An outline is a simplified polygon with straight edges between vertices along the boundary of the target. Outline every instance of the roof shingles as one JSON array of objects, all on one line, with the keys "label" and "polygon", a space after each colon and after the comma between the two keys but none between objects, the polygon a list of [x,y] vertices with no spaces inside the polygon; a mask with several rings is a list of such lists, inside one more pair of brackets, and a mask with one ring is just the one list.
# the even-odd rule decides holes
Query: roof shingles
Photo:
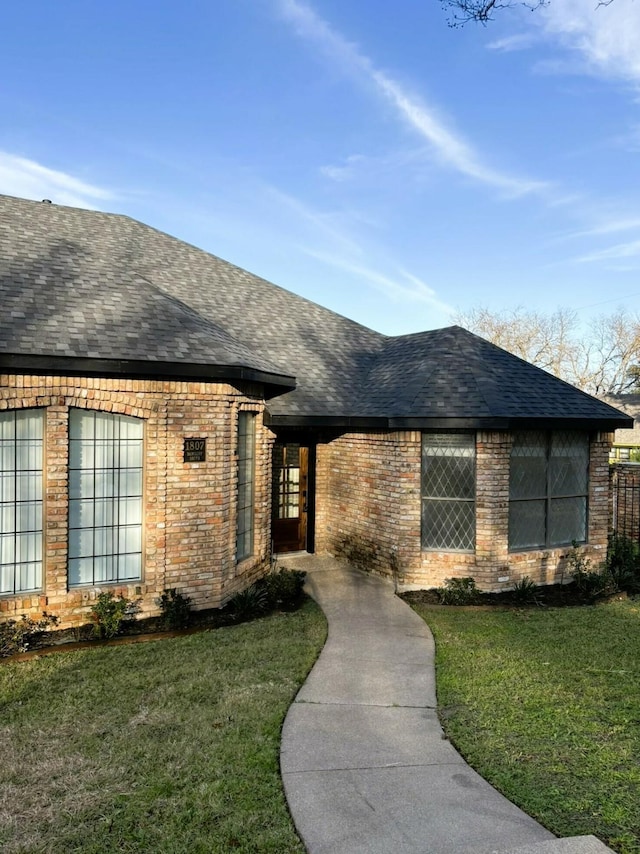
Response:
[{"label": "roof shingles", "polygon": [[57,206],[0,196],[0,365],[33,356],[198,366],[206,368],[233,366],[261,372],[290,389],[295,375],[297,388],[272,399],[269,406],[274,423],[297,423],[310,419],[346,422],[356,419],[429,421],[447,419],[473,421],[477,425],[545,418],[583,420],[594,424],[626,426],[622,413],[458,327],[393,338],[382,335],[179,240],[124,216]]}]

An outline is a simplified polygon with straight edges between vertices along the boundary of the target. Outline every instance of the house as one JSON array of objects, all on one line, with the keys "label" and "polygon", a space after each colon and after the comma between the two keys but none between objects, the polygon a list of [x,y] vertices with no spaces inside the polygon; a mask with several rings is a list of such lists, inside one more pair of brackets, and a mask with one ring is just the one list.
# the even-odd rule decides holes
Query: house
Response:
[{"label": "house", "polygon": [[267,570],[272,552],[304,550],[337,555],[406,586],[438,586],[448,577],[471,575],[486,590],[506,588],[526,574],[540,584],[560,579],[572,540],[597,561],[606,549],[608,514],[608,455],[614,429],[631,425],[629,417],[458,327],[398,337],[384,336],[129,217],[0,197],[0,617],[54,612],[66,626],[85,621],[92,602],[103,589],[141,600],[143,614],[155,613],[162,589],[175,587],[191,597],[196,608],[219,607]]},{"label": "house", "polygon": [[612,461],[627,462],[631,461],[640,462],[640,393],[620,393],[605,395],[601,399],[628,415],[632,420],[631,428],[616,428],[611,457]]}]

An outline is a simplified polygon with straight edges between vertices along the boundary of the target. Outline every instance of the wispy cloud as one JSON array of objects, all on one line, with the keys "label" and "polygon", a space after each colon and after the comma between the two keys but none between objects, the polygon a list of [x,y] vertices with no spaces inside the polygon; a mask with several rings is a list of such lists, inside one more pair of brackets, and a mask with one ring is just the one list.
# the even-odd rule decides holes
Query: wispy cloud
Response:
[{"label": "wispy cloud", "polygon": [[640,257],[640,240],[635,240],[629,242],[617,244],[611,247],[584,255],[575,260],[582,263],[593,262],[612,261]]},{"label": "wispy cloud", "polygon": [[287,209],[298,219],[310,224],[313,228],[316,235],[327,238],[333,243],[354,254],[361,255],[363,250],[348,234],[346,228],[334,224],[335,219],[344,218],[346,214],[333,214],[321,213],[287,193],[271,185],[263,185],[264,190],[268,197],[278,202],[278,204]]},{"label": "wispy cloud", "polygon": [[397,269],[398,278],[383,274],[365,265],[354,263],[346,259],[310,249],[306,249],[307,254],[316,259],[328,265],[358,277],[362,282],[377,290],[396,302],[422,303],[448,315],[454,314],[454,308],[440,299],[434,289],[430,287],[420,279],[402,268]]},{"label": "wispy cloud", "polygon": [[348,156],[342,165],[325,165],[320,168],[320,173],[336,182],[342,182],[352,178],[358,166],[370,159],[362,155],[357,154]]},{"label": "wispy cloud", "polygon": [[588,0],[555,0],[539,11],[537,20],[547,33],[581,56],[591,72],[614,78],[622,78],[640,85],[640,11],[636,0],[617,0],[607,5]]},{"label": "wispy cloud", "polygon": [[488,49],[501,52],[512,52],[527,49],[535,42],[535,36],[531,33],[519,33],[490,42],[487,46]]},{"label": "wispy cloud", "polygon": [[391,106],[404,125],[408,125],[426,141],[442,163],[462,174],[475,180],[498,189],[511,197],[548,190],[546,183],[503,173],[485,164],[477,152],[460,136],[450,129],[434,108],[426,105],[420,97],[410,92],[385,72],[375,66],[374,62],[354,43],[349,41],[316,13],[312,7],[298,0],[276,0],[281,14],[293,27],[300,36],[314,43],[331,61],[333,65],[339,64],[342,69],[366,83]]},{"label": "wispy cloud", "polygon": [[78,179],[67,173],[46,167],[32,160],[6,152],[0,151],[0,190],[3,194],[38,200],[47,198],[59,204],[92,209],[97,208],[97,201],[105,201],[114,198],[114,194],[110,191]]},{"label": "wispy cloud", "polygon": [[586,230],[574,232],[568,236],[571,238],[576,238],[608,235],[631,230],[640,230],[640,218],[636,217],[630,217],[628,218],[614,218],[600,223]]}]

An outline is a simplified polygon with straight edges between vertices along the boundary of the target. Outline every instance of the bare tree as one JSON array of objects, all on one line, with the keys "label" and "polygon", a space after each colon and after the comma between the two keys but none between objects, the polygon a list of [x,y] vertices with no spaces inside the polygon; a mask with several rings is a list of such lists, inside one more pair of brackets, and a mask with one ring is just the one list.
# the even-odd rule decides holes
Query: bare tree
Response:
[{"label": "bare tree", "polygon": [[[448,22],[451,27],[459,27],[470,22],[477,22],[485,25],[494,18],[495,11],[516,6],[523,6],[532,11],[549,4],[550,0],[506,0],[440,0],[448,15]],[[614,0],[594,0],[594,5],[598,7],[611,5]]]},{"label": "bare tree", "polygon": [[532,0],[532,2],[525,2],[525,0],[439,0],[447,12],[449,25],[453,27],[459,27],[469,22],[478,22],[485,25],[492,20],[496,11],[502,9],[520,5],[533,10],[548,4],[549,0]]},{"label": "bare tree", "polygon": [[550,315],[521,308],[492,313],[488,308],[480,307],[458,315],[456,322],[501,347],[594,395],[629,392],[640,389],[640,316],[619,310],[613,314],[594,319],[585,330],[579,327],[575,313],[569,309],[559,309]]}]

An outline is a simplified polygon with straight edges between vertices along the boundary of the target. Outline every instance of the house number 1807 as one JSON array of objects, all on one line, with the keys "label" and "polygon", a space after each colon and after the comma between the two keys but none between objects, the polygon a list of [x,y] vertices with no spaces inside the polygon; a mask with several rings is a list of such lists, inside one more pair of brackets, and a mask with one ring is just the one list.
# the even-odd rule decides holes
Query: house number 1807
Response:
[{"label": "house number 1807", "polygon": [[206,461],[206,438],[184,438],[184,448],[183,452],[184,456],[184,462],[201,462]]}]

